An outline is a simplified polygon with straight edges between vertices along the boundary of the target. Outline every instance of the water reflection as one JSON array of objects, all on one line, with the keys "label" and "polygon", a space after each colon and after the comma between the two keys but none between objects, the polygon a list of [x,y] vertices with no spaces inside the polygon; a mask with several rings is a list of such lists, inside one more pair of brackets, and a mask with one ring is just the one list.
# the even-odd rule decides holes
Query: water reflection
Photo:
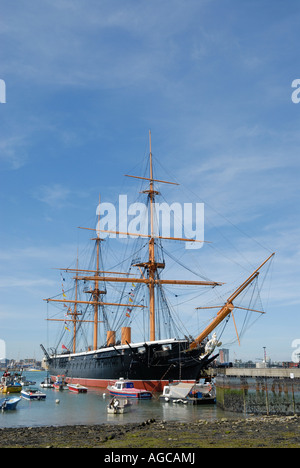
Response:
[{"label": "water reflection", "polygon": [[[109,396],[106,390],[94,389],[89,389],[88,394],[75,394],[67,391],[60,392],[53,389],[43,389],[47,395],[46,401],[27,401],[22,399],[16,411],[0,413],[0,428],[7,427],[59,426],[64,425],[87,425],[108,423],[111,424],[120,424],[135,422],[141,422],[153,418],[159,420],[187,422],[193,422],[203,419],[210,421],[224,416],[224,412],[218,409],[216,405],[205,405],[201,406],[185,405],[163,402],[159,401],[157,397],[149,401],[133,401],[132,412],[121,415],[115,415],[107,414],[106,407],[109,401]],[[46,372],[25,372],[27,379],[36,381],[37,387],[46,376]],[[60,403],[55,403],[58,398]]]}]

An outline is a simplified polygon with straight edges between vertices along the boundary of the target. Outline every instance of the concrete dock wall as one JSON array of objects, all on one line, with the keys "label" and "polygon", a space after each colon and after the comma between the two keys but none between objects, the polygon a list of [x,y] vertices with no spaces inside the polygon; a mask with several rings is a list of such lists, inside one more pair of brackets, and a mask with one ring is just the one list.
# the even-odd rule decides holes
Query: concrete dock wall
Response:
[{"label": "concrete dock wall", "polygon": [[247,414],[286,415],[300,415],[300,369],[240,369],[231,368],[217,370],[216,379],[217,405],[224,410]]}]

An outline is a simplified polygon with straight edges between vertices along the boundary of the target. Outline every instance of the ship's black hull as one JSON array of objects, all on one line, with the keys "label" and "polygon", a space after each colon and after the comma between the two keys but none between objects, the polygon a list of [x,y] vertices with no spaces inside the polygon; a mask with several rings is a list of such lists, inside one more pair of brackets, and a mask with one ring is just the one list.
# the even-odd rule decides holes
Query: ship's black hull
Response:
[{"label": "ship's black hull", "polygon": [[196,349],[188,352],[189,341],[164,340],[164,341],[126,345],[100,349],[96,351],[74,354],[68,353],[48,358],[49,372],[52,378],[58,375],[65,375],[67,379],[89,386],[106,388],[110,381],[116,380],[122,377],[134,381],[137,388],[143,388],[153,391],[162,391],[164,385],[170,381],[194,381],[199,379],[203,372],[214,358],[206,356],[202,357],[204,349]]}]

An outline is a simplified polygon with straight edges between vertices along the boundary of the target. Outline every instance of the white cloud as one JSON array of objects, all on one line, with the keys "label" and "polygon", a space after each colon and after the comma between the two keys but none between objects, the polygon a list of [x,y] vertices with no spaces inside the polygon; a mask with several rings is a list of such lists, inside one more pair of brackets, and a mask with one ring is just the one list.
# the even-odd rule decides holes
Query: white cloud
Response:
[{"label": "white cloud", "polygon": [[66,203],[70,202],[71,190],[66,187],[59,184],[54,184],[51,186],[41,186],[37,189],[35,193],[35,197],[40,201],[48,205],[53,208],[58,207],[62,207],[66,205]]},{"label": "white cloud", "polygon": [[10,276],[0,276],[0,288],[5,289],[14,288],[14,289],[18,288],[27,289],[38,289],[45,286],[50,287],[54,286],[54,282],[46,278],[35,277],[29,278]]},{"label": "white cloud", "polygon": [[182,55],[182,50],[177,41],[177,37],[183,35],[189,30],[192,10],[199,17],[199,21],[204,22],[200,15],[203,2],[190,2],[189,9],[179,2],[171,5],[158,2],[154,4],[143,4],[116,2],[112,8],[112,3],[106,1],[98,2],[92,1],[88,3],[63,1],[44,1],[42,5],[36,1],[26,4],[19,1],[17,11],[6,5],[4,13],[6,24],[2,34],[9,39],[2,62],[4,73],[13,73],[21,78],[53,86],[69,85],[114,88],[155,82],[157,86],[160,80],[164,78],[170,66],[176,66],[176,62]]},{"label": "white cloud", "polygon": [[32,196],[36,199],[52,208],[60,209],[70,205],[74,206],[75,202],[78,198],[83,199],[89,196],[88,192],[81,190],[73,190],[65,185],[57,183],[53,183],[52,185],[43,185],[38,187],[32,191]]},{"label": "white cloud", "polygon": [[20,169],[27,161],[27,155],[25,149],[23,148],[27,146],[27,142],[25,138],[21,136],[13,136],[9,137],[5,137],[1,138],[0,143],[0,163],[2,167],[7,168],[14,170]]}]

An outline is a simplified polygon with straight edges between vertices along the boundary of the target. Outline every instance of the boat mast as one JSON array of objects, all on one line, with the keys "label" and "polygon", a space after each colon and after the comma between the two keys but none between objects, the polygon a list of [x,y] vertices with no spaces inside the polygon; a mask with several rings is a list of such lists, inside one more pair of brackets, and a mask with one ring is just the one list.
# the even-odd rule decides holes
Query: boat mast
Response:
[{"label": "boat mast", "polygon": [[[75,301],[73,313],[73,320],[74,318],[73,325],[73,353],[77,352],[76,351],[76,340],[77,322],[77,308],[78,290],[78,281],[76,278],[75,283]],[[77,262],[76,267],[78,270],[78,252],[77,255]]]},{"label": "boat mast", "polygon": [[157,265],[155,261],[155,250],[154,227],[154,212],[153,214],[155,197],[156,192],[154,191],[153,172],[152,154],[151,139],[151,132],[149,129],[150,157],[150,188],[149,193],[150,205],[151,227],[151,237],[149,241],[149,296],[150,318],[150,341],[155,341],[156,334],[155,299],[155,274],[157,270]]},{"label": "boat mast", "polygon": [[[99,291],[99,280],[97,279],[100,275],[100,242],[104,239],[101,239],[99,235],[94,239],[96,242],[96,267],[94,285],[94,289],[92,293],[94,304],[94,319],[93,342],[93,349],[96,350],[98,349],[98,335],[99,313],[99,308],[100,304],[99,299],[101,294],[106,294],[106,291]],[[99,194],[98,218],[98,226],[100,226],[100,208],[101,198]]]},{"label": "boat mast", "polygon": [[[156,341],[156,325],[155,302],[155,289],[156,285],[169,284],[207,286],[213,287],[222,285],[222,283],[211,281],[168,280],[162,280],[156,276],[156,272],[160,269],[165,269],[165,264],[161,262],[157,262],[155,256],[155,239],[162,239],[189,242],[197,242],[204,243],[205,241],[183,238],[167,237],[156,235],[154,227],[155,196],[161,194],[154,188],[154,182],[175,185],[179,185],[176,183],[162,180],[154,179],[153,170],[152,144],[151,141],[151,131],[149,131],[149,142],[150,150],[149,154],[150,170],[150,178],[131,175],[125,175],[128,177],[145,180],[150,182],[149,189],[141,193],[147,194],[150,201],[150,214],[151,234],[145,234],[134,233],[106,230],[96,230],[99,232],[118,234],[130,236],[144,237],[149,238],[149,257],[148,261],[139,263],[132,265],[140,268],[144,268],[148,270],[148,277],[138,278],[98,276],[87,276],[79,277],[80,280],[88,281],[95,280],[99,281],[133,283],[142,283],[147,284],[149,292],[149,321],[150,341]],[[95,230],[92,228],[82,228],[80,229]]]},{"label": "boat mast", "polygon": [[99,288],[99,282],[96,278],[100,275],[99,270],[100,270],[99,265],[100,243],[101,239],[97,237],[96,241],[96,245],[97,255],[96,263],[95,284],[94,288],[93,293],[92,292],[94,303],[95,301],[94,308],[94,322],[93,343],[93,348],[95,351],[98,347],[98,324],[99,316],[98,318],[99,308],[99,297],[100,293]]}]

